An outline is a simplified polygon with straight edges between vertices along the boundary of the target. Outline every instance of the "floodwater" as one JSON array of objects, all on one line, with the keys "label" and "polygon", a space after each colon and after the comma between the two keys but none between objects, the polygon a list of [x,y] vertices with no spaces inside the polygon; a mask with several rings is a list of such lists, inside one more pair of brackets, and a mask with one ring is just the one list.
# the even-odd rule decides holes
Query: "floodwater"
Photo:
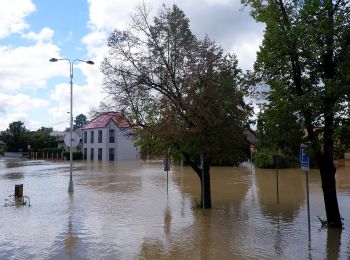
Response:
[{"label": "floodwater", "polygon": [[237,168],[229,167],[213,167],[211,176],[212,184],[212,209],[203,211],[195,206],[200,196],[200,183],[198,178],[189,167],[173,167],[169,173],[169,186],[167,195],[166,175],[161,164],[153,162],[73,162],[74,195],[68,195],[69,163],[61,161],[27,160],[15,160],[7,161],[0,158],[0,203],[4,203],[8,196],[13,194],[15,184],[24,184],[24,195],[30,197],[31,206],[0,206],[0,259],[264,259],[350,259],[350,168],[338,168],[337,179],[338,198],[341,213],[344,218],[344,227],[343,231],[322,229],[317,216],[325,218],[323,198],[318,171],[310,171],[309,176],[311,229],[309,238],[308,230],[305,175],[300,169],[279,170],[279,180],[280,202],[277,206],[276,189],[276,171],[255,169],[251,175],[249,166]]}]

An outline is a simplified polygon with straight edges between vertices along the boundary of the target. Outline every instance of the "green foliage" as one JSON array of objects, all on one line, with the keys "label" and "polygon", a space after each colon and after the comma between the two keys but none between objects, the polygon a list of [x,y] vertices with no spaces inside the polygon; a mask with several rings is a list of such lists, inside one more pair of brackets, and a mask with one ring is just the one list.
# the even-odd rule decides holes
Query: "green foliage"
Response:
[{"label": "green foliage", "polygon": [[7,150],[7,148],[8,147],[4,146],[0,148],[0,155],[4,155],[4,154]]},{"label": "green foliage", "polygon": [[15,121],[17,122],[10,123],[8,129],[2,132],[0,137],[6,144],[8,151],[13,152],[18,152],[20,148],[23,152],[24,151],[28,150],[28,145],[32,146],[30,147],[31,151],[37,151],[41,148],[53,148],[57,147],[57,142],[56,138],[49,135],[52,131],[52,128],[42,127],[36,131],[30,131],[25,128],[24,123],[20,121]]},{"label": "green foliage", "polygon": [[[321,163],[323,155],[332,156],[335,137],[334,131],[339,123],[349,118],[349,109],[348,104],[350,89],[350,48],[349,41],[350,19],[350,2],[345,0],[333,1],[329,0],[325,1],[314,0],[304,1],[278,1],[242,0],[242,3],[251,7],[251,14],[258,21],[266,24],[264,39],[257,56],[255,67],[257,82],[265,81],[270,87],[271,91],[268,95],[269,104],[266,112],[270,113],[267,117],[271,122],[271,114],[279,120],[279,124],[286,123],[286,127],[299,124],[307,131],[308,139],[312,144],[314,152],[318,154],[317,158]],[[286,136],[280,140],[289,138]]]},{"label": "green foliage", "polygon": [[109,56],[103,61],[102,70],[105,75],[105,86],[107,91],[122,109],[126,116],[141,126],[140,135],[141,155],[161,155],[170,148],[172,154],[183,154],[187,161],[197,162],[200,152],[205,152],[205,160],[210,163],[219,164],[227,163],[232,164],[245,159],[248,155],[246,151],[247,144],[243,132],[247,127],[251,108],[244,103],[243,99],[244,93],[240,87],[242,72],[238,67],[236,56],[229,54],[225,55],[222,49],[209,39],[198,40],[192,33],[189,26],[189,22],[182,10],[175,5],[170,8],[164,6],[158,15],[152,19],[148,18],[149,10],[144,6],[139,7],[138,12],[133,19],[134,24],[126,31],[115,30],[108,38]]},{"label": "green foliage", "polygon": [[29,134],[26,142],[31,145],[31,150],[34,151],[39,151],[40,149],[47,148],[57,148],[57,141],[56,137],[50,136],[51,131],[52,133],[52,128],[45,128],[43,127],[39,129],[40,130],[30,132]]},{"label": "green foliage", "polygon": [[63,148],[42,148],[37,150],[38,152],[53,153],[61,153],[65,151],[65,149]]},{"label": "green foliage", "polygon": [[80,114],[77,116],[76,117],[74,121],[74,124],[73,129],[78,129],[82,128],[88,123],[87,118],[84,114]]},{"label": "green foliage", "polygon": [[287,101],[285,102],[282,94],[277,94],[275,89],[269,96],[269,103],[265,104],[261,112],[259,113],[257,123],[257,148],[261,150],[278,151],[283,154],[290,156],[298,156],[300,144],[303,142],[304,133],[302,124]]},{"label": "green foliage", "polygon": [[[255,65],[256,83],[260,85],[262,81],[270,86],[272,95],[277,94],[276,98],[270,100],[275,108],[279,106],[278,97],[288,104],[290,110],[299,122],[301,122],[307,134],[307,140],[310,144],[310,149],[315,157],[321,173],[327,219],[331,226],[339,228],[342,226],[335,189],[335,175],[336,169],[334,165],[335,130],[342,121],[349,120],[350,80],[350,46],[349,42],[350,20],[350,2],[346,0],[332,1],[334,0],[280,1],[250,0],[240,0],[244,4],[251,7],[251,14],[257,21],[265,23],[264,38],[257,56]],[[284,121],[284,117],[280,116],[280,121]]]},{"label": "green foliage", "polygon": [[[81,152],[74,152],[72,153],[73,157],[73,160],[82,160],[83,156]],[[63,154],[63,158],[67,158],[65,159],[70,160],[70,152],[64,152]]]},{"label": "green foliage", "polygon": [[274,160],[274,156],[278,156],[278,167],[279,169],[288,168],[295,164],[297,162],[297,158],[288,156],[281,154],[277,154],[270,151],[261,151],[256,153],[255,152],[253,159],[254,165],[258,168],[267,168],[271,169],[272,168],[276,168],[275,162]]},{"label": "green foliage", "polygon": [[349,151],[350,151],[350,125],[348,124],[344,125],[342,125],[338,127],[335,131],[335,138],[336,142],[335,149],[335,159],[343,159],[344,155],[344,152]]},{"label": "green foliage", "polygon": [[8,151],[13,152],[17,152],[21,149],[22,150],[26,150],[28,145],[27,140],[28,140],[29,132],[25,127],[23,122],[19,121],[15,121],[15,122],[10,123],[8,128],[4,131],[1,132],[1,136],[0,139],[1,139],[5,142],[7,147],[8,147]]}]

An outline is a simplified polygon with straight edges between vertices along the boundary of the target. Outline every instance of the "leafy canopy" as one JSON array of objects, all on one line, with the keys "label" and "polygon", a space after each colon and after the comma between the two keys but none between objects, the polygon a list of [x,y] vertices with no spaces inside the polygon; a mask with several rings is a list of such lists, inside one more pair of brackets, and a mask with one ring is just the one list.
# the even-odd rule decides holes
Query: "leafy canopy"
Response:
[{"label": "leafy canopy", "polygon": [[182,154],[189,160],[196,161],[201,150],[205,153],[207,160],[219,163],[224,161],[232,163],[242,159],[242,153],[246,146],[243,131],[247,125],[251,110],[243,101],[244,92],[240,88],[241,72],[237,65],[236,56],[229,54],[224,54],[222,49],[207,37],[199,41],[190,30],[189,21],[183,12],[175,5],[170,8],[163,6],[158,15],[151,20],[149,9],[144,5],[139,7],[137,13],[133,17],[131,27],[125,31],[114,31],[110,36],[108,41],[109,53],[102,66],[102,70],[105,75],[105,89],[110,94],[126,116],[141,126],[141,144],[144,149],[153,149],[144,152],[162,152],[169,148]]}]

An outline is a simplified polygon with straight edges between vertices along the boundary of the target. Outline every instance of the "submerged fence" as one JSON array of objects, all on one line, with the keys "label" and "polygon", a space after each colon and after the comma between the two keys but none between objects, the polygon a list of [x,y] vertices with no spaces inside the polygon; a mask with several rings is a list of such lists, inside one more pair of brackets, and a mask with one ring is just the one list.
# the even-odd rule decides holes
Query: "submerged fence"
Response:
[{"label": "submerged fence", "polygon": [[61,152],[30,152],[29,154],[29,158],[34,159],[64,159],[63,157],[63,153]]}]

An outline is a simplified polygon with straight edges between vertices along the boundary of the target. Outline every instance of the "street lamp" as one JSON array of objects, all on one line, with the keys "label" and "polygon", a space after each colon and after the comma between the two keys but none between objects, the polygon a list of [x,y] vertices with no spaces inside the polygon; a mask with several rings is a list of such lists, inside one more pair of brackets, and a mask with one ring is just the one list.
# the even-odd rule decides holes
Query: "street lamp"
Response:
[{"label": "street lamp", "polygon": [[60,59],[54,58],[52,58],[48,61],[52,62],[56,62],[62,60],[68,61],[70,66],[70,143],[69,147],[70,153],[70,180],[68,190],[68,192],[74,192],[72,174],[72,156],[73,158],[72,151],[72,140],[73,122],[73,111],[72,113],[73,107],[73,66],[75,62],[83,62],[92,65],[94,64],[94,62],[90,60],[86,60],[76,59],[72,60],[65,58]]}]

